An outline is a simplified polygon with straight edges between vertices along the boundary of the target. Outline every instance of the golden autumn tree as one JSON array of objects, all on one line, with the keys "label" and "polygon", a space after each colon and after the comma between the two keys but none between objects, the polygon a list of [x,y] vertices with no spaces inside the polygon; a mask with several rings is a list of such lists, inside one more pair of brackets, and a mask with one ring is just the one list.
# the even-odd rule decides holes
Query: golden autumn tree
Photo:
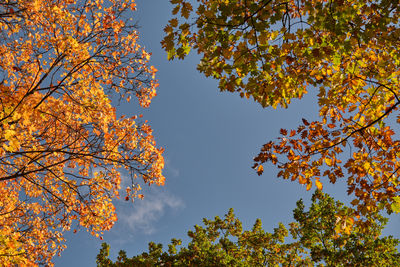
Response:
[{"label": "golden autumn tree", "polygon": [[138,34],[131,18],[136,5],[133,0],[5,0],[0,2],[0,206],[0,266],[51,264],[51,258],[63,249],[63,232],[79,225],[96,235],[111,228],[117,219],[112,199],[119,197],[122,178],[128,179],[129,186],[123,196],[126,200],[139,197],[140,183],[162,185],[164,181],[162,149],[156,147],[151,128],[147,123],[136,118],[118,118],[112,100],[128,100],[132,97],[143,107],[147,107],[156,93],[155,68],[148,65],[149,55],[138,43]]},{"label": "golden autumn tree", "polygon": [[177,58],[183,59],[193,47],[200,54],[201,60],[197,70],[219,80],[219,90],[239,93],[241,97],[251,98],[265,107],[287,107],[293,99],[301,99],[308,91],[317,97],[319,108],[319,120],[310,122],[305,119],[298,127],[291,130],[282,129],[280,138],[264,145],[255,160],[254,167],[261,176],[265,162],[270,162],[281,170],[277,176],[304,184],[308,190],[314,185],[321,189],[324,183],[334,183],[344,177],[348,186],[348,193],[355,196],[353,203],[359,214],[385,209],[389,212],[400,211],[400,141],[398,137],[400,118],[398,111],[400,100],[400,29],[399,25],[400,11],[399,1],[389,0],[231,0],[198,0],[195,7],[188,1],[172,0],[174,17],[165,28],[166,35],[162,43],[170,59]]}]

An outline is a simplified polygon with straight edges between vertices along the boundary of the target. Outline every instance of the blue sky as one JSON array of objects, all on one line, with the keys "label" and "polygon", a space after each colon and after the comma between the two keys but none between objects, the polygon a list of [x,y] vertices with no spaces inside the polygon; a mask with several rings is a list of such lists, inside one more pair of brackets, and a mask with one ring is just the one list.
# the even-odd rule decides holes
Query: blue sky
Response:
[{"label": "blue sky", "polygon": [[[165,169],[166,183],[164,187],[145,187],[145,200],[138,200],[133,203],[120,201],[115,203],[117,207],[119,220],[113,229],[104,235],[104,241],[111,245],[111,254],[114,259],[120,249],[125,249],[129,257],[147,250],[148,242],[153,241],[167,245],[172,237],[186,240],[186,232],[196,224],[201,224],[203,217],[212,218],[217,215],[222,216],[232,207],[247,229],[252,226],[256,218],[261,218],[265,230],[270,231],[281,222],[286,224],[292,221],[292,211],[295,207],[296,201],[302,198],[308,203],[314,190],[307,192],[304,187],[296,183],[276,178],[277,169],[271,166],[266,167],[263,175],[259,177],[251,167],[253,158],[263,144],[278,137],[280,128],[296,128],[303,117],[310,121],[316,118],[318,108],[312,92],[300,101],[296,101],[286,109],[265,109],[251,100],[242,99],[237,95],[219,91],[215,80],[207,79],[195,69],[200,57],[193,53],[184,61],[167,62],[166,54],[161,48],[160,42],[163,36],[163,28],[171,17],[171,4],[166,0],[137,0],[138,9],[134,18],[140,25],[140,42],[152,56],[151,62],[159,71],[157,77],[159,81],[158,95],[148,109],[142,110],[135,103],[123,104],[117,108],[120,114],[132,115],[142,113],[152,126],[158,145],[164,147],[166,164]],[[83,229],[76,234],[66,233],[67,247],[61,256],[54,259],[55,266],[96,266],[95,259],[103,241],[93,237]],[[324,189],[337,199],[343,201],[350,200],[346,195],[345,180],[339,181],[335,186],[324,184]],[[385,233],[399,237],[400,215],[392,216]]]}]

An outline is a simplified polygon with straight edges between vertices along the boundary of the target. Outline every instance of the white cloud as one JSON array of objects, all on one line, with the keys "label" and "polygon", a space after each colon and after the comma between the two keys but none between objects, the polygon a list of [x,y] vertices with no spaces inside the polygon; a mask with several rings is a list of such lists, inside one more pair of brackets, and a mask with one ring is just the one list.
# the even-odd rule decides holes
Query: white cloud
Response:
[{"label": "white cloud", "polygon": [[172,164],[170,159],[165,156],[164,155],[165,167],[166,172],[170,174],[174,177],[178,177],[180,174],[180,173],[179,169],[175,168]]},{"label": "white cloud", "polygon": [[156,229],[155,225],[162,217],[166,212],[173,212],[184,207],[183,201],[175,196],[165,191],[153,188],[145,194],[145,198],[141,200],[135,200],[132,208],[131,204],[129,208],[125,206],[117,211],[118,215],[118,224],[125,229],[129,229],[130,233],[133,234],[140,232],[146,234],[150,234],[154,233]]}]

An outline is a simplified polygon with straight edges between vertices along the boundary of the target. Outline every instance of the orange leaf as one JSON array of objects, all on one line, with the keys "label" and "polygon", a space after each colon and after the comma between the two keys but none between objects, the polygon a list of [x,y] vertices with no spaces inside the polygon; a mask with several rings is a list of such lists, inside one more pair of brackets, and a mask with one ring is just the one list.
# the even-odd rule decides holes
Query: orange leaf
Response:
[{"label": "orange leaf", "polygon": [[308,192],[312,187],[312,182],[310,181],[308,181],[306,189]]},{"label": "orange leaf", "polygon": [[263,166],[261,165],[259,165],[257,169],[257,173],[258,175],[262,175],[262,174],[264,170],[263,171]]}]

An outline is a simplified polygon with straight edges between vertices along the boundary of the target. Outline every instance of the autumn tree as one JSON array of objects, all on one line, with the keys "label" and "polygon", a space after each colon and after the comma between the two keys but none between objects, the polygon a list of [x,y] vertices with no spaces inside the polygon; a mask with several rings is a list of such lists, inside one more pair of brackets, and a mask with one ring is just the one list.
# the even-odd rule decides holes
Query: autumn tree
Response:
[{"label": "autumn tree", "polygon": [[142,107],[147,107],[156,93],[155,68],[148,65],[150,55],[138,43],[138,33],[131,17],[136,5],[133,0],[2,0],[0,4],[0,211],[0,266],[50,264],[53,256],[64,248],[63,232],[74,227],[84,227],[97,236],[103,231],[110,229],[117,219],[112,201],[120,195],[122,178],[127,180],[124,184],[129,184],[122,196],[127,200],[142,196],[139,192],[141,183],[161,185],[165,182],[161,172],[163,167],[162,149],[156,147],[150,126],[136,116],[128,118],[117,117],[113,103],[133,97]]},{"label": "autumn tree", "polygon": [[183,59],[193,47],[200,55],[201,59],[197,69],[205,75],[218,79],[220,90],[238,93],[242,97],[251,98],[265,107],[287,107],[293,99],[301,99],[308,91],[317,97],[319,108],[319,120],[310,122],[304,119],[298,127],[291,130],[282,129],[280,139],[264,144],[253,166],[261,176],[264,163],[270,162],[280,169],[278,176],[306,185],[308,191],[314,185],[321,189],[325,182],[335,183],[339,179],[346,178],[348,187],[348,194],[353,194],[355,198],[352,204],[356,206],[358,214],[384,209],[389,212],[400,211],[399,181],[400,159],[400,141],[397,134],[400,117],[398,113],[400,80],[399,26],[400,6],[397,0],[331,0],[317,1],[295,0],[284,1],[278,0],[196,0],[196,11],[188,0],[170,0],[174,7],[172,12],[175,16],[165,28],[166,35],[162,43],[170,59],[177,58]]},{"label": "autumn tree", "polygon": [[[181,240],[173,239],[168,247],[168,251],[164,251],[161,244],[150,243],[148,252],[129,258],[124,251],[120,251],[116,263],[109,259],[109,246],[104,242],[97,258],[97,267],[114,266],[314,266],[318,265],[337,266],[396,266],[400,264],[400,255],[397,250],[398,240],[391,237],[379,237],[387,220],[378,214],[368,215],[366,219],[370,223],[370,227],[366,229],[355,226],[349,220],[344,232],[338,235],[335,229],[337,219],[352,213],[351,209],[318,190],[312,196],[312,205],[307,211],[302,200],[297,202],[297,206],[293,213],[295,222],[289,224],[289,231],[282,223],[271,233],[265,232],[262,227],[261,221],[257,220],[251,230],[243,230],[241,222],[235,216],[232,209],[222,219],[216,216],[214,220],[203,219],[204,226],[195,225],[195,230],[187,232],[191,242],[185,247],[181,247]],[[284,242],[290,233],[292,242]]]}]

